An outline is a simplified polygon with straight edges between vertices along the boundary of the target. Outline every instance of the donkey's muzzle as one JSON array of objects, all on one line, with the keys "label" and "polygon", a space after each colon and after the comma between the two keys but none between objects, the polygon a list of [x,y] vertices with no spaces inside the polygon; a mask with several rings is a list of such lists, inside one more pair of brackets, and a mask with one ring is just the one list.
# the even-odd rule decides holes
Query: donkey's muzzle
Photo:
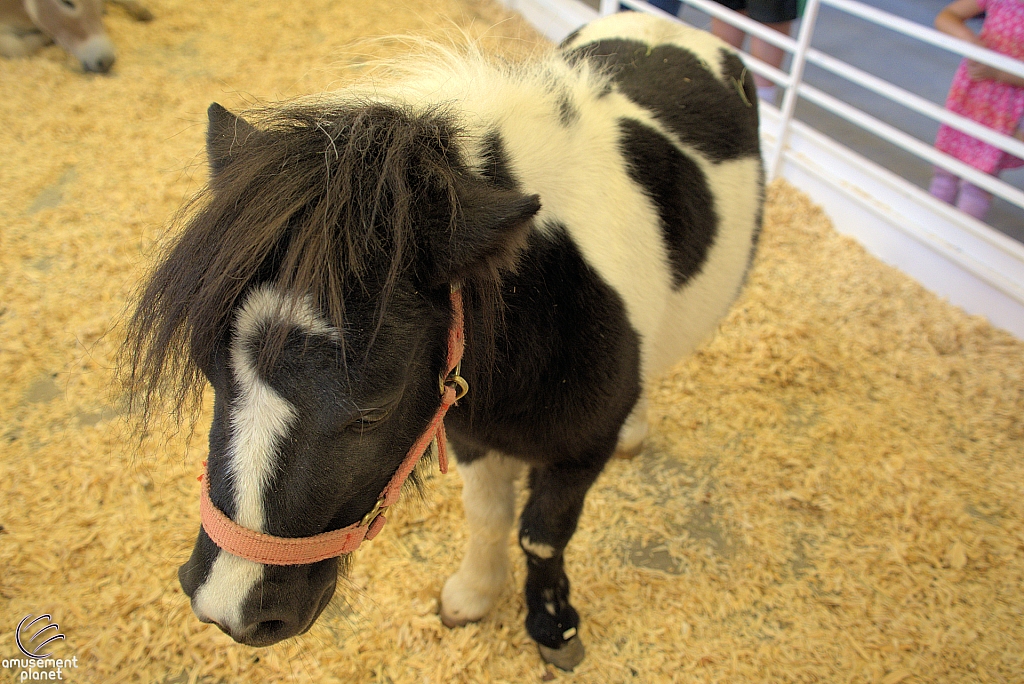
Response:
[{"label": "donkey's muzzle", "polygon": [[84,71],[88,72],[107,73],[115,61],[115,52],[113,44],[105,35],[92,37],[76,47],[72,51],[81,63]]}]

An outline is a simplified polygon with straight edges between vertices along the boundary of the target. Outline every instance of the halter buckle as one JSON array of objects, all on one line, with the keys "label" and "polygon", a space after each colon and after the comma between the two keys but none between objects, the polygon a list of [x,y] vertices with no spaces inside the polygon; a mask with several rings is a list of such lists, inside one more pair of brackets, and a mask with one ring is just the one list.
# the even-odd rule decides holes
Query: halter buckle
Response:
[{"label": "halter buckle", "polygon": [[464,397],[469,392],[469,383],[460,375],[461,367],[461,362],[445,377],[439,377],[439,390],[441,395],[444,395],[448,387],[452,387],[455,391],[455,402]]},{"label": "halter buckle", "polygon": [[457,374],[457,370],[447,377],[442,384],[442,389],[449,387],[453,387],[455,391],[455,401],[457,401],[464,397],[469,392],[469,384],[464,378]]},{"label": "halter buckle", "polygon": [[373,508],[361,519],[361,526],[365,527],[369,527],[376,519],[380,515],[389,508],[384,503],[384,499],[380,498],[376,502]]}]

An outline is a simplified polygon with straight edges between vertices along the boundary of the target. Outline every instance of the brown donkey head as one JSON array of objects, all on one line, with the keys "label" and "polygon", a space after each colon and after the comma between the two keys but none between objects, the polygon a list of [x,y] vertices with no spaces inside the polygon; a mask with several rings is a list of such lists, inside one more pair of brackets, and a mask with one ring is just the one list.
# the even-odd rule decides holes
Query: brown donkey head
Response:
[{"label": "brown donkey head", "polygon": [[24,0],[24,7],[35,25],[65,50],[79,59],[85,71],[107,73],[115,60],[114,47],[106,33],[102,21],[102,0]]}]

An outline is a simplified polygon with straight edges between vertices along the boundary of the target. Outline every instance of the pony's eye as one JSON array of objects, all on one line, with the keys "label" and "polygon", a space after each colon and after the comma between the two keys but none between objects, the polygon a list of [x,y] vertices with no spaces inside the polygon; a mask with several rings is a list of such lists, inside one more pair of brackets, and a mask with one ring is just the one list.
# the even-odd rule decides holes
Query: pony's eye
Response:
[{"label": "pony's eye", "polygon": [[375,428],[387,418],[390,413],[390,407],[383,409],[373,409],[363,412],[348,426],[350,430],[361,433],[367,432]]},{"label": "pony's eye", "polygon": [[77,6],[74,0],[60,0],[61,4],[67,8],[73,10],[77,9]]}]

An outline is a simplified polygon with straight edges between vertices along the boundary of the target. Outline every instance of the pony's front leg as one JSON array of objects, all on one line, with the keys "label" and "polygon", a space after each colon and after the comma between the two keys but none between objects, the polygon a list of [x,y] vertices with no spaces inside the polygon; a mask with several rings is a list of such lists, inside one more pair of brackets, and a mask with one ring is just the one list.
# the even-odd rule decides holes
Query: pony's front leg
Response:
[{"label": "pony's front leg", "polygon": [[590,466],[552,466],[531,469],[530,478],[531,495],[521,515],[519,543],[527,557],[526,601],[528,611],[526,621],[527,631],[538,644],[542,658],[564,670],[572,670],[583,658],[586,652],[578,635],[579,615],[569,602],[570,584],[564,569],[564,550],[576,528],[586,494],[603,467],[606,459]]},{"label": "pony's front leg", "polygon": [[638,400],[619,432],[616,448],[616,456],[627,459],[631,459],[641,453],[648,430],[648,404],[645,392]]},{"label": "pony's front leg", "polygon": [[458,571],[448,579],[442,591],[440,615],[443,623],[450,628],[481,619],[490,610],[505,584],[509,569],[508,548],[509,536],[514,520],[515,489],[514,481],[520,469],[519,462],[506,458],[494,451],[473,460],[466,458],[467,454],[460,456],[459,472],[463,480],[463,502],[469,530],[469,538],[464,558]]}]

